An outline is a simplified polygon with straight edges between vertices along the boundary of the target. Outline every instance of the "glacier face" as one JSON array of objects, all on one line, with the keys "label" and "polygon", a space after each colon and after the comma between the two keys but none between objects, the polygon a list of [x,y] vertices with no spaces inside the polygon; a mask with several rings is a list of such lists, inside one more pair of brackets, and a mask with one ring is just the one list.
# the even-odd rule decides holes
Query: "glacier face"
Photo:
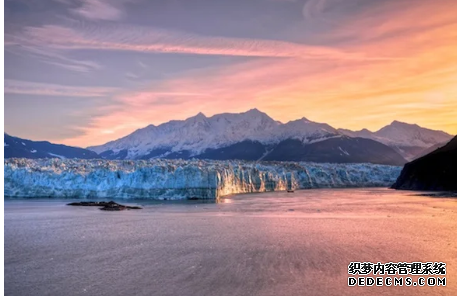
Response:
[{"label": "glacier face", "polygon": [[288,162],[207,161],[203,160],[123,160],[119,161],[62,159],[23,159],[11,158],[4,161],[4,172],[5,196],[16,197],[125,198],[164,199],[180,199],[191,198],[214,199],[231,194],[316,188],[375,187],[387,187],[394,183],[401,171],[401,167],[369,164],[343,164]]}]

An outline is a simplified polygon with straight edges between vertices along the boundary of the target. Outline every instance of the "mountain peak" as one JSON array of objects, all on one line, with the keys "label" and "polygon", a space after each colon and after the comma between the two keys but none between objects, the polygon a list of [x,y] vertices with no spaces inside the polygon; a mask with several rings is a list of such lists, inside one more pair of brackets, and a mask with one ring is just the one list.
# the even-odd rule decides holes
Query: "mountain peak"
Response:
[{"label": "mountain peak", "polygon": [[298,119],[292,120],[291,120],[285,124],[292,123],[297,123],[301,124],[306,123],[316,123],[309,120],[305,117],[303,117]]},{"label": "mountain peak", "polygon": [[395,120],[390,124],[390,126],[399,127],[420,127],[416,124],[411,124]]},{"label": "mountain peak", "polygon": [[194,117],[199,118],[208,118],[201,112],[200,112]]},{"label": "mountain peak", "polygon": [[266,113],[262,112],[256,108],[252,108],[254,109],[251,109],[245,112],[245,114],[252,115],[250,116],[256,115],[260,115],[265,116],[265,115],[269,116]]},{"label": "mountain peak", "polygon": [[248,120],[254,119],[253,120],[257,119],[258,120],[259,120],[271,122],[275,122],[274,121],[269,115],[264,112],[261,111],[256,108],[254,108],[242,113],[237,114],[240,115],[244,115],[245,119],[247,116]]},{"label": "mountain peak", "polygon": [[202,121],[208,118],[201,112],[200,112],[194,116],[190,117],[187,119],[185,120],[188,121]]}]

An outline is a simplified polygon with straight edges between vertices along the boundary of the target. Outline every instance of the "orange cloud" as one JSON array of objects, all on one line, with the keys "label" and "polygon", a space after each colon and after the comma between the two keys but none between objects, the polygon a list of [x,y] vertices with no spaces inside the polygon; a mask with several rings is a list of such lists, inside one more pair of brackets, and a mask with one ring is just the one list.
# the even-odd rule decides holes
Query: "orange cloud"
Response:
[{"label": "orange cloud", "polygon": [[[208,115],[224,112],[238,112],[257,107],[274,118],[284,122],[305,116],[312,120],[328,123],[333,126],[354,129],[368,128],[375,130],[394,120],[404,121],[435,129],[440,129],[457,135],[457,26],[456,1],[422,1],[413,7],[408,1],[381,1],[376,5],[351,17],[322,36],[325,40],[339,40],[334,52],[356,52],[359,56],[374,57],[385,56],[399,59],[348,59],[334,54],[332,59],[301,59],[292,55],[281,53],[285,48],[275,47],[273,51],[288,58],[264,58],[222,68],[211,68],[189,72],[168,81],[157,83],[131,94],[121,94],[116,98],[121,105],[109,114],[94,118],[90,127],[86,128],[84,136],[65,140],[69,144],[88,145],[99,144],[125,135],[150,123],[157,124],[173,119],[183,119],[201,111]],[[321,8],[320,3],[315,10],[308,10],[308,14],[325,13]],[[165,97],[159,93],[176,93],[171,96]],[[340,5],[344,5],[344,1],[336,1]]]}]

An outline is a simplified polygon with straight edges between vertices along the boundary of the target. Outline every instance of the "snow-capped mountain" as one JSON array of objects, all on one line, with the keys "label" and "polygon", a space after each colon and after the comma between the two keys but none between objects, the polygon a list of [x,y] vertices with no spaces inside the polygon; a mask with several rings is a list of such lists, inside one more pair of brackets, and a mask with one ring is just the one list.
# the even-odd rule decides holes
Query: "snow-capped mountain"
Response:
[{"label": "snow-capped mountain", "polygon": [[[243,113],[225,113],[207,117],[202,112],[185,120],[174,120],[157,126],[153,125],[140,129],[125,137],[100,146],[87,147],[107,159],[194,158],[219,159],[271,160],[285,160],[347,163],[352,162],[366,162],[384,164],[401,165],[430,146],[449,140],[451,136],[443,132],[426,129],[419,126],[396,121],[376,132],[372,132],[366,129],[360,131],[338,130],[327,124],[314,122],[304,118],[284,123],[276,121],[256,108]],[[375,142],[356,140],[358,138],[364,138]]]},{"label": "snow-capped mountain", "polygon": [[43,158],[59,158],[63,159],[67,158],[90,159],[101,158],[98,154],[92,151],[86,149],[57,144],[53,144],[45,141],[33,141],[11,136],[5,133],[4,136],[4,158],[30,158],[34,159]]},{"label": "snow-capped mountain", "polygon": [[274,120],[266,114],[256,109],[239,114],[225,113],[207,117],[201,113],[182,121],[174,120],[157,126],[151,125],[136,131],[125,137],[100,146],[89,147],[87,148],[104,156],[108,151],[114,155],[120,154],[126,158],[136,159],[153,153],[155,157],[160,156],[166,156],[172,153],[185,151],[191,156],[199,155],[209,149],[216,149],[228,146],[248,140],[268,145],[277,143],[288,138],[298,139],[304,143],[311,143],[339,136],[338,131],[327,124],[313,122],[304,118],[284,124]]},{"label": "snow-capped mountain", "polygon": [[393,121],[392,123],[375,132],[372,132],[366,129],[358,131],[353,131],[342,129],[337,130],[343,134],[352,137],[359,137],[371,139],[380,142],[393,148],[409,161],[426,149],[436,144],[446,142],[450,140],[452,136],[442,131],[433,130],[421,127],[416,124],[410,124],[397,121]]}]

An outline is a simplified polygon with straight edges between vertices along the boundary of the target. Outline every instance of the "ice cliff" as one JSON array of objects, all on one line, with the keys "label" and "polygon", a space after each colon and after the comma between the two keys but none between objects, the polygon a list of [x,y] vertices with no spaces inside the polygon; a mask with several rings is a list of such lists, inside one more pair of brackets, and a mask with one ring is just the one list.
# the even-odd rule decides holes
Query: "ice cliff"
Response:
[{"label": "ice cliff", "polygon": [[206,161],[202,160],[124,160],[120,161],[57,159],[13,159],[5,159],[4,170],[5,197],[54,197],[95,198],[136,198],[159,199],[183,199],[193,197],[207,199],[216,199],[230,194],[317,188],[371,187],[375,186],[386,187],[394,183],[401,171],[401,167],[369,164],[340,164],[289,162]]}]

